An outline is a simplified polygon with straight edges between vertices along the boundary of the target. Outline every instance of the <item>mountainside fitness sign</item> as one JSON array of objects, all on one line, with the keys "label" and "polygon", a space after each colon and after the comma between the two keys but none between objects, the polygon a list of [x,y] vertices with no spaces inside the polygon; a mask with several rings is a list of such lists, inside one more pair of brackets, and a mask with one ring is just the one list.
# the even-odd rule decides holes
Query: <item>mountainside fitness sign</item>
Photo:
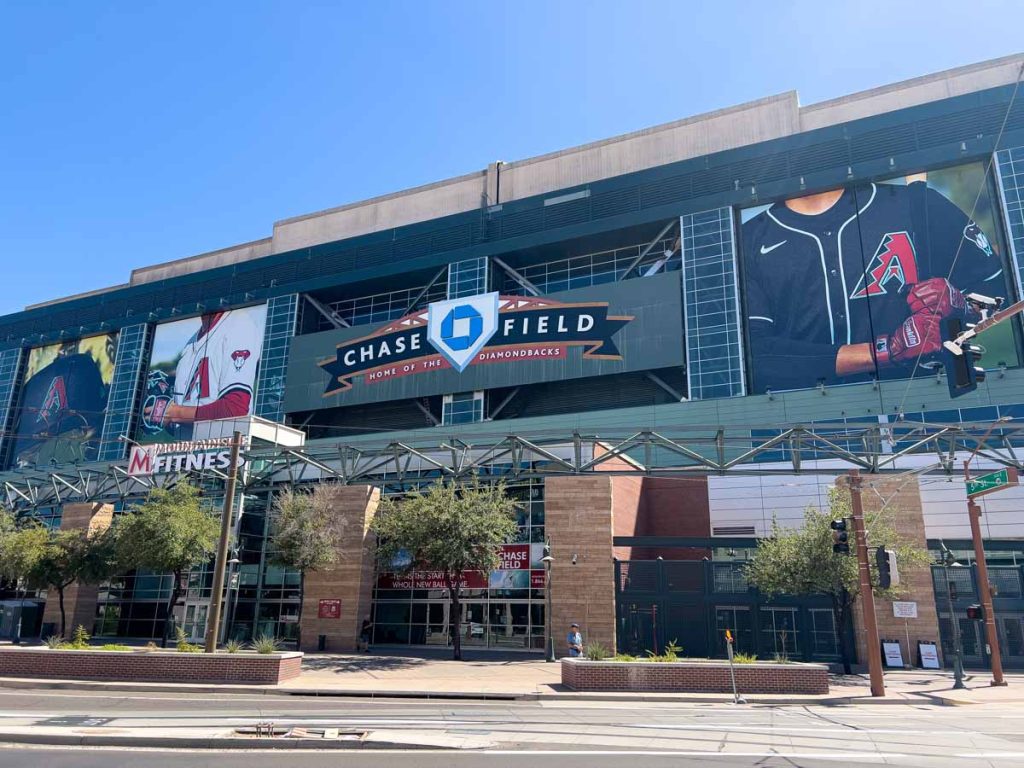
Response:
[{"label": "mountainside fitness sign", "polygon": [[[134,477],[193,471],[200,472],[214,470],[224,472],[231,465],[231,438],[212,438],[196,441],[152,444],[143,446],[132,445],[128,461],[128,475]],[[243,457],[239,455],[238,466],[245,462]]]},{"label": "mountainside fitness sign", "polygon": [[496,292],[432,303],[426,308],[373,328],[344,329],[295,338],[290,356],[285,410],[296,411],[534,382],[683,364],[681,307],[678,273],[671,274],[540,297],[502,296]]}]

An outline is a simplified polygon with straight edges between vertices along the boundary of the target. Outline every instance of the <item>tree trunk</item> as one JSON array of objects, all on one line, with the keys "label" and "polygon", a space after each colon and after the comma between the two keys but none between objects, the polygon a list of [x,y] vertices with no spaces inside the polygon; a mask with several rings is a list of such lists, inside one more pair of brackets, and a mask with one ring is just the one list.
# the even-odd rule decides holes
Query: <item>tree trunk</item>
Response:
[{"label": "tree trunk", "polygon": [[64,587],[60,586],[56,586],[58,594],[59,606],[61,621],[60,637],[66,638],[66,619],[64,599]]},{"label": "tree trunk", "polygon": [[844,589],[841,595],[832,595],[833,610],[844,675],[852,675],[851,658],[848,633],[846,631],[849,618],[851,600],[848,592]]},{"label": "tree trunk", "polygon": [[454,621],[454,630],[452,634],[453,644],[453,660],[462,661],[460,609],[461,608],[460,597],[461,585],[449,574],[445,574],[448,584],[450,599],[450,607],[449,626],[452,626]]},{"label": "tree trunk", "polygon": [[171,626],[173,621],[173,609],[180,598],[181,592],[182,573],[176,571],[173,575],[173,583],[171,595],[167,607],[161,642],[161,647],[166,649]]}]

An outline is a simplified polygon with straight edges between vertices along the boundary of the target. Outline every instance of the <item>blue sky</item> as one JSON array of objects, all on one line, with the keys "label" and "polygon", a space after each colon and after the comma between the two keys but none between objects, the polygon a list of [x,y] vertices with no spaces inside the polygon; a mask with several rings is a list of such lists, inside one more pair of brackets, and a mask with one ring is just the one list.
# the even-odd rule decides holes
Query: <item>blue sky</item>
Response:
[{"label": "blue sky", "polygon": [[660,2],[650,1],[372,2],[51,2],[2,0],[0,14],[0,258],[6,270],[0,313],[15,312],[25,304],[127,281],[130,269],[268,236],[273,221],[480,169],[492,160],[515,160],[796,88],[805,104],[942,69],[1018,52],[1024,20],[1024,2],[905,2]]}]

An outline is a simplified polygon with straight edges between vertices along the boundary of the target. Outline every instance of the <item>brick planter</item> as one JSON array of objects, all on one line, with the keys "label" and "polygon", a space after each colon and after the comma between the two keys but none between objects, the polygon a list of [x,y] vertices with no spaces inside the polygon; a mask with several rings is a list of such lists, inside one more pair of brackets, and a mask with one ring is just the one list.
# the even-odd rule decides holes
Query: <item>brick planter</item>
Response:
[{"label": "brick planter", "polygon": [[112,680],[135,682],[226,683],[274,685],[299,676],[303,654],[294,652],[270,654],[240,653],[195,654],[161,651],[118,651],[56,650],[41,648],[0,648],[0,677]]},{"label": "brick planter", "polygon": [[[661,691],[713,693],[732,693],[728,662],[634,662],[592,661],[564,657],[561,661],[561,678],[564,685],[579,691]],[[735,665],[737,687],[740,693],[821,695],[828,693],[828,668],[818,664],[778,664],[765,662]]]}]

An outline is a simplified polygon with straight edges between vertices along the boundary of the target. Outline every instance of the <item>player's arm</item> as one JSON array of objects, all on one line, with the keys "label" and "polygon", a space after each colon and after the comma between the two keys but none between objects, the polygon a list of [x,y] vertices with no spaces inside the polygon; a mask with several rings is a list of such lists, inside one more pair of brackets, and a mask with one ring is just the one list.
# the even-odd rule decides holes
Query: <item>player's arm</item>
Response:
[{"label": "player's arm", "polygon": [[201,406],[184,406],[171,402],[166,407],[163,418],[164,422],[186,423],[236,417],[247,415],[251,399],[250,392],[238,389],[234,389],[226,393],[212,403]]}]

